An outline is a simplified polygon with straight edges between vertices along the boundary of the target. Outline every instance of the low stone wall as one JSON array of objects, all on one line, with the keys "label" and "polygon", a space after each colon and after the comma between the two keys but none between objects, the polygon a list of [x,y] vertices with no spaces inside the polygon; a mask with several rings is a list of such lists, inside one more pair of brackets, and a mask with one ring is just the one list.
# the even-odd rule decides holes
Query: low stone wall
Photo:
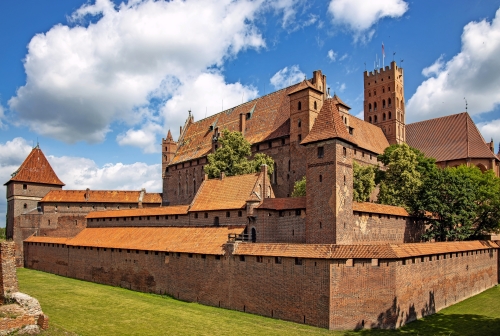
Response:
[{"label": "low stone wall", "polygon": [[183,300],[247,312],[330,329],[395,328],[422,316],[430,314],[491,287],[498,283],[498,253],[496,248],[448,254],[443,254],[414,258],[390,259],[329,259],[260,257],[247,255],[231,255],[229,246],[225,256],[219,256],[169,252],[83,247],[31,242],[25,244],[25,267],[79,279],[117,286],[145,292],[168,294]]}]

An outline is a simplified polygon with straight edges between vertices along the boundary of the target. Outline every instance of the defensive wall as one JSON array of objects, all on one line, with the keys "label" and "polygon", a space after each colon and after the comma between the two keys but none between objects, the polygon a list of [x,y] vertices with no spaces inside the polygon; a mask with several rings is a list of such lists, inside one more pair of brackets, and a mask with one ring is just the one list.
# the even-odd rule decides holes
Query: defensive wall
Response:
[{"label": "defensive wall", "polygon": [[[167,294],[179,299],[332,329],[379,328],[395,328],[421,317],[431,314],[498,284],[498,244],[487,241],[444,243],[426,243],[391,245],[266,244],[229,241],[221,245],[219,240],[197,244],[194,240],[191,247],[166,250],[151,246],[141,249],[121,248],[112,241],[107,245],[97,237],[94,242],[75,239],[44,237],[31,237],[24,243],[25,267],[79,279],[141,291]],[[99,235],[95,230],[88,237]],[[210,228],[214,230],[228,230],[225,228]],[[166,230],[172,228],[156,228]]]}]

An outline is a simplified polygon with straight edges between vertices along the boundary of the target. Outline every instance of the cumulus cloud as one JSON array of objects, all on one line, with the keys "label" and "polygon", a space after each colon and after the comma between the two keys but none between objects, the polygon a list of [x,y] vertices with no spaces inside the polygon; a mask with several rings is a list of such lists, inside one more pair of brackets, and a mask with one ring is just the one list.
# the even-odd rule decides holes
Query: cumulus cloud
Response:
[{"label": "cumulus cloud", "polygon": [[337,54],[337,53],[330,49],[327,54],[327,57],[331,60],[329,61],[333,62],[336,60]]},{"label": "cumulus cloud", "polygon": [[478,128],[482,134],[485,140],[485,141],[489,142],[492,138],[497,147],[495,149],[495,153],[499,153],[500,135],[500,119],[495,119],[497,120],[493,120],[485,122],[481,122],[477,124]]},{"label": "cumulus cloud", "polygon": [[278,90],[301,81],[305,78],[305,74],[300,70],[298,65],[292,65],[294,66],[284,68],[280,70],[271,77],[270,82],[274,87]]},{"label": "cumulus cloud", "polygon": [[4,143],[0,143],[0,194],[2,195],[0,198],[0,227],[5,227],[6,204],[6,188],[2,185],[11,178],[11,174],[15,172],[19,167],[30,152],[32,148],[25,139],[18,137]]},{"label": "cumulus cloud", "polygon": [[420,84],[415,93],[408,101],[407,108],[409,119],[418,120],[437,117],[461,112],[465,110],[464,96],[467,100],[469,113],[475,115],[491,111],[500,103],[500,52],[500,8],[496,13],[495,18],[490,22],[483,20],[479,22],[470,22],[464,28],[461,38],[462,44],[460,52],[451,59],[445,63],[442,56],[429,67],[423,70],[423,74],[430,77]]},{"label": "cumulus cloud", "polygon": [[[30,41],[24,65],[27,76],[26,82],[9,101],[10,110],[17,112],[21,123],[27,123],[31,129],[41,134],[70,143],[78,141],[102,142],[111,128],[112,121],[124,122],[130,126],[130,130],[116,139],[122,144],[142,145],[145,151],[150,151],[152,145],[145,140],[137,141],[143,123],[161,124],[161,116],[158,112],[153,118],[137,117],[141,109],[149,108],[152,101],[168,102],[172,97],[179,99],[178,92],[189,92],[186,88],[212,69],[221,68],[226,60],[249,48],[257,49],[265,47],[265,41],[254,23],[256,16],[270,6],[263,0],[205,0],[169,1],[131,0],[116,6],[109,0],[99,0],[94,3],[85,4],[71,15],[72,25],[58,24],[45,33],[38,34]],[[284,22],[293,18],[293,1],[283,1],[274,9],[284,14]],[[242,89],[235,94],[255,91],[238,83],[230,84],[223,83],[229,87],[224,91],[232,92],[236,86]],[[184,110],[177,110],[178,118],[186,116]],[[194,97],[182,97],[187,101]]]},{"label": "cumulus cloud", "polygon": [[355,41],[361,40],[364,41],[369,41],[372,37],[375,31],[372,27],[380,20],[384,18],[397,18],[402,16],[408,9],[408,4],[402,0],[379,0],[375,1],[371,0],[331,0],[328,9],[329,14],[332,16],[332,21],[335,25],[344,26],[349,30],[353,32]]},{"label": "cumulus cloud", "polygon": [[84,189],[88,188],[96,190],[98,189],[109,190],[138,190],[145,187],[148,192],[161,192],[162,188],[161,175],[161,164],[148,165],[145,163],[137,162],[132,164],[114,163],[109,163],[99,167],[93,160],[87,158],[66,156],[60,157],[51,156],[49,155],[47,159],[60,179],[66,184],[65,189]]}]

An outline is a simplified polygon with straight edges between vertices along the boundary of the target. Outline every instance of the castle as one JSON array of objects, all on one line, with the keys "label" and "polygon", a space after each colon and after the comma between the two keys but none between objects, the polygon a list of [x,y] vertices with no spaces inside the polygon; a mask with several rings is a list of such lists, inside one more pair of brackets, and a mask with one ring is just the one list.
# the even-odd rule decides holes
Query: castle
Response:
[{"label": "castle", "polygon": [[[492,241],[418,243],[424,227],[402,208],[367,202],[353,202],[353,162],[365,165],[380,165],[376,158],[391,144],[405,142],[437,160],[438,166],[477,165],[483,170],[492,169],[498,177],[500,158],[493,152],[493,143],[486,143],[467,113],[406,125],[402,68],[392,62],[390,66],[364,74],[364,121],[349,114],[349,107],[337,96],[330,97],[323,73],[314,71],[312,78],[196,122],[190,114],[181,130],[178,141],[174,141],[170,132],[162,142],[163,194],[151,194],[144,191],[115,191],[65,190],[39,148],[35,148],[6,185],[8,202],[7,235],[16,241],[18,262],[28,267],[76,278],[149,292],[166,293],[178,298],[332,329],[393,328],[434,312],[497,284],[499,277],[498,244]],[[276,162],[271,176],[264,165],[259,173],[208,180],[203,170],[208,154],[217,150],[222,129],[237,130],[252,144],[252,153],[267,153]],[[294,182],[307,176],[307,196],[291,198]]]}]

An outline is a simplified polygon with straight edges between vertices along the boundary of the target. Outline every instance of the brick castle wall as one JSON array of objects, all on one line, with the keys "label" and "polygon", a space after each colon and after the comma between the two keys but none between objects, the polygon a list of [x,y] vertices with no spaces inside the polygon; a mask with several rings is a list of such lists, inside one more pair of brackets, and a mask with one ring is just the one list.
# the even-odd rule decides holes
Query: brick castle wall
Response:
[{"label": "brick castle wall", "polygon": [[[25,266],[31,268],[65,276],[147,292],[167,294],[183,300],[199,302],[203,304],[237,310],[331,329],[378,328],[391,328],[398,327],[418,317],[425,316],[473,295],[498,283],[498,254],[496,249],[459,253],[450,258],[449,254],[422,258],[390,259],[349,259],[345,260],[309,259],[281,258],[278,263],[275,257],[242,256],[229,254],[218,258],[212,255],[77,247],[44,243],[25,243]],[[231,245],[226,245],[227,250],[231,251]]]}]

